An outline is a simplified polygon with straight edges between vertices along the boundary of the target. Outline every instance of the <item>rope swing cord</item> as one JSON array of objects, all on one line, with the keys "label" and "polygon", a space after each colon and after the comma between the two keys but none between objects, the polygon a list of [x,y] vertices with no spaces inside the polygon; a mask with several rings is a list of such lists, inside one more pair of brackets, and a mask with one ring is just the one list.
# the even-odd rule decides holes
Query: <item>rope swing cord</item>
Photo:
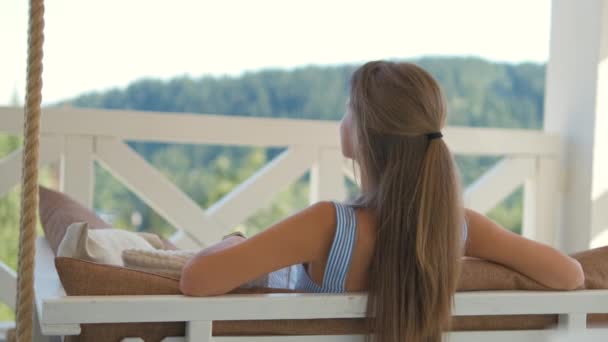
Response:
[{"label": "rope swing cord", "polygon": [[39,139],[41,108],[43,42],[44,38],[44,0],[30,0],[28,34],[27,78],[24,117],[24,144],[22,160],[21,195],[21,207],[17,280],[16,337],[18,342],[31,342],[33,337],[34,262],[38,199],[38,175]]}]

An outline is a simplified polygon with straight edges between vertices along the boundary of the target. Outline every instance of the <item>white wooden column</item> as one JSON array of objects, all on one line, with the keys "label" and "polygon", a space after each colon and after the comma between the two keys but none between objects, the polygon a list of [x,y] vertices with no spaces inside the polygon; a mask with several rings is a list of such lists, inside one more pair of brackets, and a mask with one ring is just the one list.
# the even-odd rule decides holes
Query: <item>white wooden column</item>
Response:
[{"label": "white wooden column", "polygon": [[[593,154],[592,185],[592,239],[598,238],[598,244],[604,245],[608,244],[608,1],[604,0],[602,4],[601,25],[601,37],[598,68],[596,105],[595,114],[595,128]],[[605,236],[602,240],[601,236]]]},{"label": "white wooden column", "polygon": [[309,199],[311,204],[319,201],[328,200],[342,201],[346,199],[346,192],[343,168],[344,162],[344,158],[339,147],[333,148],[323,147],[319,148],[318,157],[311,169],[310,182],[310,194]]},{"label": "white wooden column", "polygon": [[[592,190],[600,185],[606,174],[607,147],[603,135],[608,134],[606,129],[596,125],[605,121],[606,113],[599,113],[598,99],[608,95],[598,93],[598,67],[601,61],[600,46],[605,44],[608,35],[605,25],[608,0],[587,0],[583,1],[553,0],[552,7],[550,56],[547,68],[544,129],[549,132],[559,133],[563,141],[562,166],[565,173],[565,189],[557,237],[557,245],[568,252],[587,248],[591,235],[591,222]],[[604,175],[599,175],[595,168],[604,170]],[[604,149],[602,156],[600,149]]]},{"label": "white wooden column", "polygon": [[62,158],[60,183],[61,191],[67,194],[88,208],[92,207],[94,183],[93,164],[94,141],[92,137],[80,136],[66,136],[64,154]]}]

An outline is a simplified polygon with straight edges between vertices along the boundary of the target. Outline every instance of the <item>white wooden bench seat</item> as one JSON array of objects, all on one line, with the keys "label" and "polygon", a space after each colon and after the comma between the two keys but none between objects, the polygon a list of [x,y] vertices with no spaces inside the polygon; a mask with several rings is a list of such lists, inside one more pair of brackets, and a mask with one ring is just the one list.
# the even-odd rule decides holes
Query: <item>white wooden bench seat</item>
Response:
[{"label": "white wooden bench seat", "polygon": [[[80,324],[92,323],[145,322],[187,322],[187,336],[164,339],[168,342],[187,341],[249,342],[264,341],[333,341],[364,341],[363,335],[301,336],[259,336],[211,337],[212,321],[227,320],[301,319],[324,318],[355,318],[364,316],[366,297],[360,294],[277,294],[231,295],[203,298],[194,298],[176,295],[134,296],[66,296],[59,280],[53,263],[54,257],[44,238],[38,238],[36,264],[36,301],[40,335],[76,335],[80,333]],[[569,292],[492,291],[456,293],[454,314],[459,316],[480,315],[551,314],[558,314],[560,323],[557,328],[544,330],[453,332],[449,333],[450,341],[550,341],[560,332],[583,333],[593,340],[608,341],[608,328],[586,329],[586,314],[608,312],[608,290],[585,290]],[[141,341],[137,336],[124,341]]]}]

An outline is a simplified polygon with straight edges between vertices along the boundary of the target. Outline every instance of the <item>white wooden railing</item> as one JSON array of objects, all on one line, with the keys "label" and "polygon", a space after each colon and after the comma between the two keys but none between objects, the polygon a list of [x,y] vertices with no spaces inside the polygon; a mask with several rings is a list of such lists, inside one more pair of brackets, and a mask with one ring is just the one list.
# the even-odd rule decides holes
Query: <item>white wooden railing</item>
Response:
[{"label": "white wooden railing", "polygon": [[[214,241],[268,203],[278,191],[311,169],[310,202],[328,199],[341,200],[345,198],[344,176],[353,178],[352,165],[344,160],[340,153],[337,122],[325,121],[143,112],[132,111],[64,108],[49,108],[42,111],[41,164],[60,161],[61,169],[60,189],[90,207],[93,195],[93,160],[97,161],[178,230],[173,240],[183,247],[201,246]],[[467,206],[482,212],[490,210],[520,185],[525,185],[523,235],[554,245],[560,241],[555,230],[561,189],[558,156],[560,149],[559,137],[539,131],[508,129],[451,127],[445,130],[445,138],[455,154],[468,155],[500,155],[505,157],[464,191]],[[285,151],[223,198],[208,208],[203,209],[125,143],[125,140],[176,143],[274,147],[288,147]],[[0,196],[4,195],[19,182],[21,168],[21,149],[0,160]],[[23,122],[21,108],[0,107],[0,132],[21,135]],[[14,274],[0,267],[0,301],[11,304],[14,296]]]}]

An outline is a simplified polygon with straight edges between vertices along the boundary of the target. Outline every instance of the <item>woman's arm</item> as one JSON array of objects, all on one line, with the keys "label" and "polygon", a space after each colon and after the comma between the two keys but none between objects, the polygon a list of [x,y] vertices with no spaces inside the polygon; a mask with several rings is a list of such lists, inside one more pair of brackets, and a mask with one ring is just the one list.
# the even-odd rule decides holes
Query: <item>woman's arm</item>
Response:
[{"label": "woman's arm", "polygon": [[486,217],[474,211],[467,209],[466,214],[468,226],[468,237],[466,246],[465,255],[488,260],[504,265],[529,277],[550,288],[567,290],[576,289],[584,284],[584,276],[581,265],[574,259],[549,246],[527,239],[509,231]]},{"label": "woman's arm", "polygon": [[307,262],[316,261],[323,257],[329,249],[335,233],[335,210],[333,204],[329,202],[320,202],[276,224],[259,234],[247,239],[239,237],[231,237],[209,248],[202,251],[189,261],[183,268],[180,283],[182,293],[194,296],[206,296],[224,294],[247,282],[273,271],[290,265]]}]

